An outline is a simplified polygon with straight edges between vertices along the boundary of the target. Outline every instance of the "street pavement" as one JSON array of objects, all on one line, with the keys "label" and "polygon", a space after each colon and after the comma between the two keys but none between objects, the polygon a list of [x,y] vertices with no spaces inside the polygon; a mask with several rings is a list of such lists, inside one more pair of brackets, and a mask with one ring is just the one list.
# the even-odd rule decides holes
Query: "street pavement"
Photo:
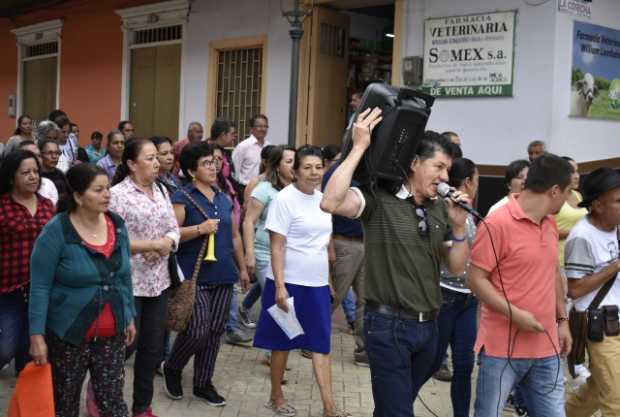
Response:
[{"label": "street pavement", "polygon": [[[215,408],[192,396],[192,363],[188,364],[183,376],[185,398],[178,401],[170,400],[163,391],[163,377],[156,376],[153,410],[158,417],[270,417],[275,414],[263,406],[269,398],[269,368],[261,363],[264,354],[258,349],[223,344],[217,362],[214,379],[214,385],[227,401],[226,407]],[[332,336],[332,367],[334,395],[338,405],[344,408],[356,417],[372,417],[373,403],[369,368],[355,366],[353,359],[354,339],[347,331],[341,312],[334,315],[334,326]],[[322,417],[322,408],[319,391],[312,374],[311,360],[304,358],[296,351],[290,353],[289,362],[291,370],[286,372],[287,383],[283,388],[289,402],[297,408],[299,417]],[[450,384],[431,379],[422,390],[420,396],[433,413],[440,417],[452,417],[449,389]],[[5,416],[15,383],[12,366],[0,371],[0,413]],[[129,362],[126,367],[125,397],[130,405],[133,376],[133,363]],[[415,405],[415,417],[434,417],[418,400]],[[82,395],[82,416],[87,416]]]}]

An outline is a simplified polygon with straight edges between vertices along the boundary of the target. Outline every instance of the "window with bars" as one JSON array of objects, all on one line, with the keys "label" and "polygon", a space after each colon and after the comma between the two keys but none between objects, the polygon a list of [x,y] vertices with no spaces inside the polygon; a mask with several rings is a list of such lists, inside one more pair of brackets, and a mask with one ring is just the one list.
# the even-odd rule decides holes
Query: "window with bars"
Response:
[{"label": "window with bars", "polygon": [[25,48],[24,54],[24,58],[32,58],[47,55],[52,55],[58,53],[58,41],[53,41],[55,42],[51,42],[40,44],[32,45]]},{"label": "window with bars", "polygon": [[217,54],[217,76],[215,108],[217,117],[223,117],[233,122],[237,129],[239,138],[243,139],[250,134],[249,118],[261,111],[263,52],[263,47],[253,47],[228,50],[219,50]]},{"label": "window with bars", "polygon": [[182,25],[162,27],[139,30],[134,32],[133,45],[139,45],[171,41],[180,40],[182,39]]}]

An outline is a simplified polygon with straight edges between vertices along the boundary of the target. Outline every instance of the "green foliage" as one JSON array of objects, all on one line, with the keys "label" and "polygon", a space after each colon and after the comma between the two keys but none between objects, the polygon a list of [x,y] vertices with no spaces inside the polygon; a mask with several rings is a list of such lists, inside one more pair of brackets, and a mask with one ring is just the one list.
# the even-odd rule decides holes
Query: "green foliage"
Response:
[{"label": "green foliage", "polygon": [[584,75],[584,74],[581,69],[573,67],[571,77],[571,85],[575,85],[575,84],[578,80],[583,79]]},{"label": "green foliage", "polygon": [[620,109],[614,109],[611,105],[611,101],[609,98],[609,92],[606,90],[601,90],[594,100],[590,109],[588,117],[593,118],[615,120],[620,120]]},{"label": "green foliage", "polygon": [[599,91],[602,90],[609,90],[610,85],[610,81],[605,78],[596,76],[598,77],[595,77],[595,85],[598,87]]}]

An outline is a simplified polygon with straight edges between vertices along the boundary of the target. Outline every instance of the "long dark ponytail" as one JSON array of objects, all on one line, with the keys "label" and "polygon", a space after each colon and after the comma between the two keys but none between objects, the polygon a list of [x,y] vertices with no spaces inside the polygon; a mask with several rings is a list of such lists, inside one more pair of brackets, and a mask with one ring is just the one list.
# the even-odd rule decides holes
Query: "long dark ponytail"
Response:
[{"label": "long dark ponytail", "polygon": [[73,193],[76,192],[82,194],[88,189],[97,176],[101,175],[107,178],[107,174],[104,169],[91,163],[81,163],[70,168],[66,174],[66,181],[68,184],[68,193],[62,197],[58,203],[57,207],[57,211],[60,212],[66,211],[71,212],[77,210],[77,205]]},{"label": "long dark ponytail", "polygon": [[125,146],[122,157],[122,162],[117,168],[114,176],[112,181],[112,185],[115,185],[121,182],[130,174],[130,170],[128,165],[128,161],[136,161],[143,147],[148,144],[153,144],[150,140],[146,139],[136,138],[132,138],[126,141]]}]

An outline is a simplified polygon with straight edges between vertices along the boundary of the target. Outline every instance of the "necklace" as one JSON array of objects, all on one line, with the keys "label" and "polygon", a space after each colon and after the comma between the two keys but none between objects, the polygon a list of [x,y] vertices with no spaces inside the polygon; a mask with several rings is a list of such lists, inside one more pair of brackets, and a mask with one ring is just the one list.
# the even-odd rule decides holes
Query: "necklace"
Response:
[{"label": "necklace", "polygon": [[[83,222],[81,218],[80,218],[76,216],[74,218],[73,216],[74,223],[76,223],[79,228],[89,236],[92,238],[97,239],[100,234],[92,231],[94,229],[101,228],[101,221],[99,220],[98,219],[97,224],[93,225],[87,225]],[[104,225],[105,223],[107,228],[107,225],[104,219]]]}]

